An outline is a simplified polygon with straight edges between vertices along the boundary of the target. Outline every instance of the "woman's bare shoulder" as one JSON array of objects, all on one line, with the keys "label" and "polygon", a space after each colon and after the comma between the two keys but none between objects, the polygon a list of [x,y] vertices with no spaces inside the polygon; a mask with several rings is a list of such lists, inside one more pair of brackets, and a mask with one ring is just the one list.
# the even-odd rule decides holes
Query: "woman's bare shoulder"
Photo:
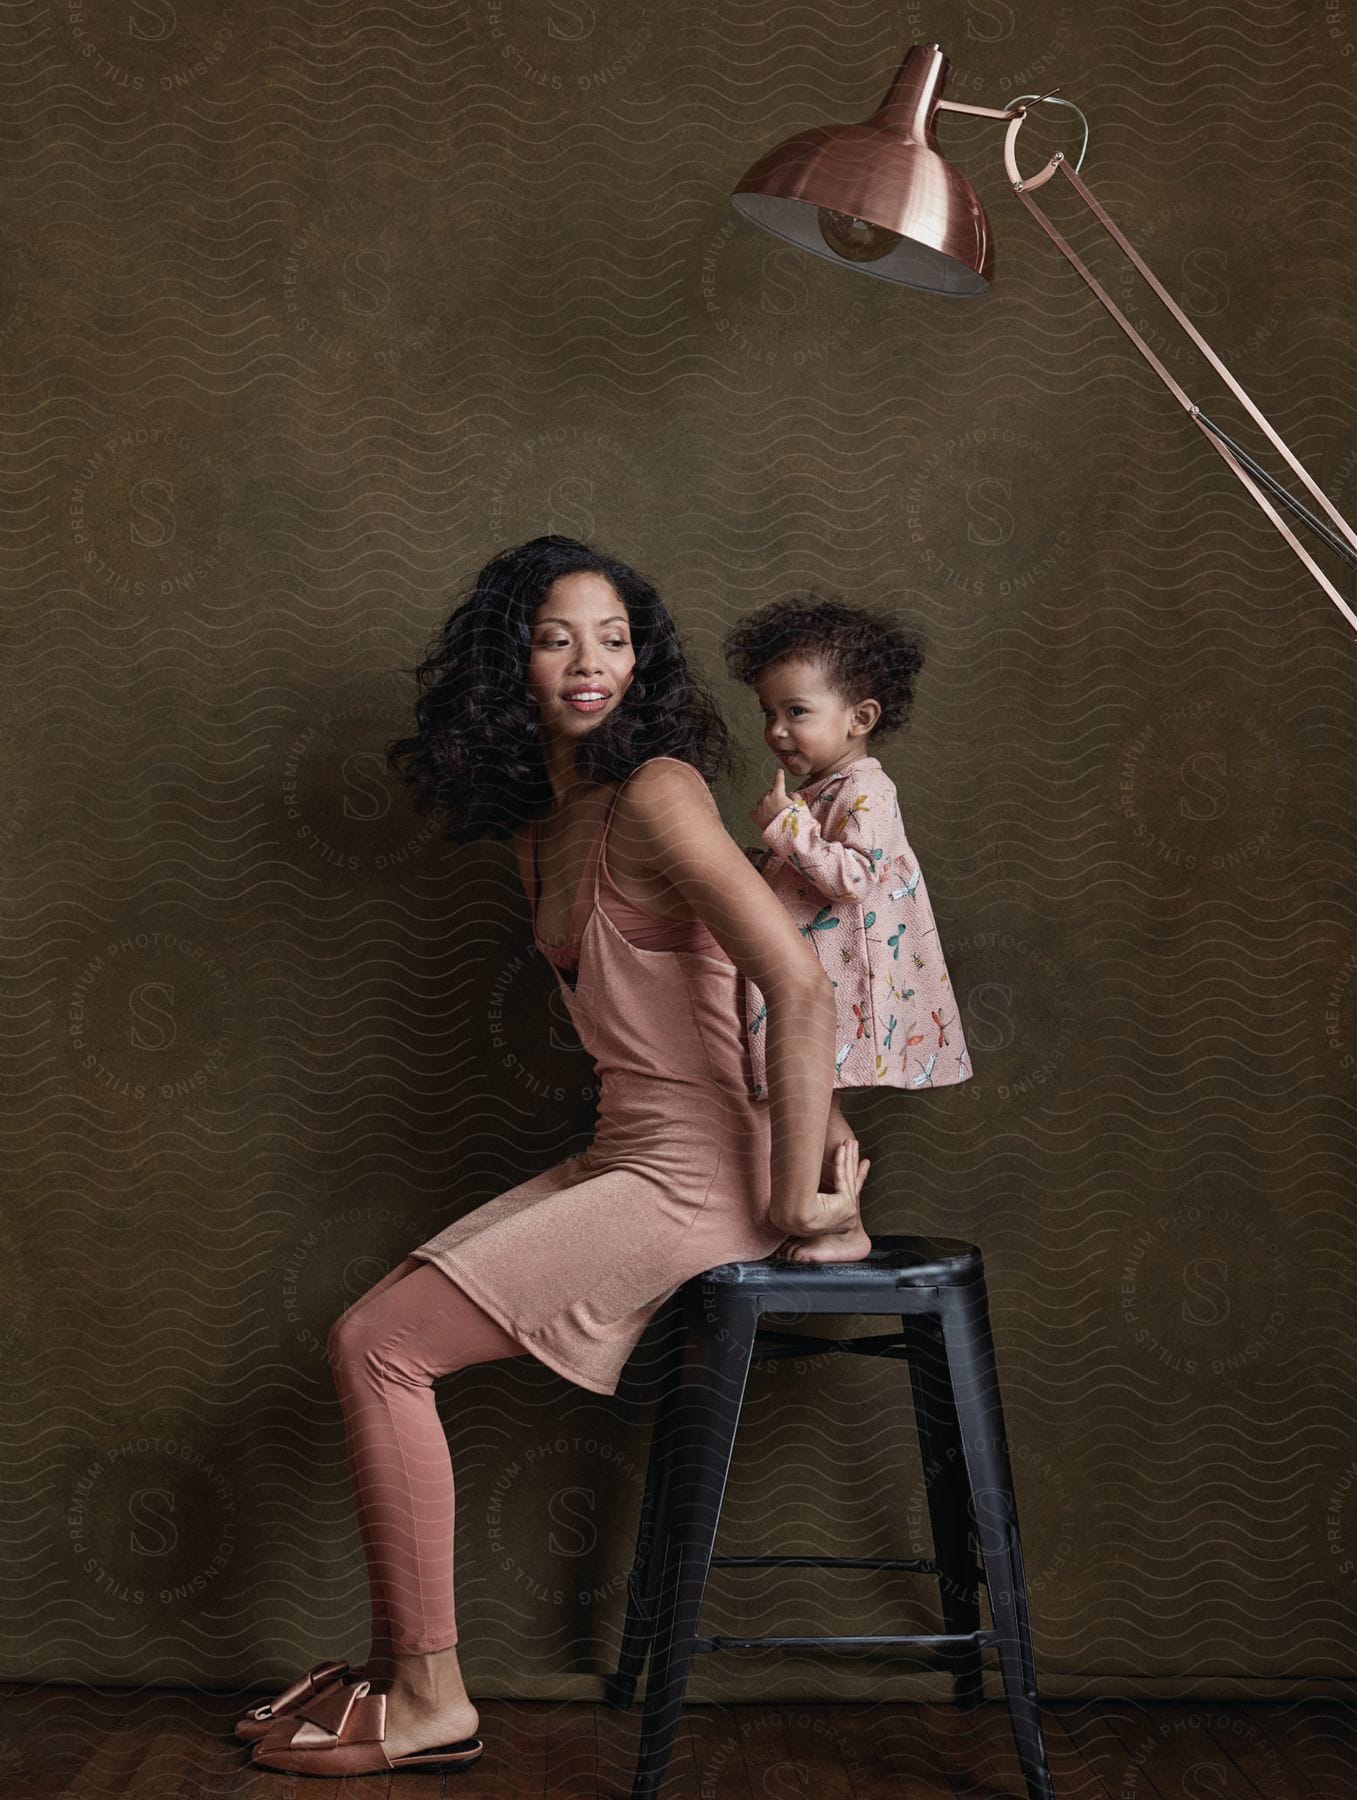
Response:
[{"label": "woman's bare shoulder", "polygon": [[623,782],[618,797],[618,810],[643,827],[647,824],[658,826],[688,825],[700,821],[724,830],[715,798],[705,779],[695,766],[675,757],[664,755],[652,757],[637,767]]},{"label": "woman's bare shoulder", "polygon": [[699,770],[672,757],[654,757],[632,773],[625,786],[627,838],[644,873],[681,898],[692,916],[702,923],[741,973],[752,979],[766,996],[784,983],[828,984],[817,959],[788,914],[727,831],[714,796]]},{"label": "woman's bare shoulder", "polygon": [[638,790],[643,793],[661,792],[671,796],[677,792],[688,791],[700,802],[709,801],[715,805],[713,792],[706,778],[694,764],[670,755],[657,755],[638,766],[624,783],[626,791]]}]

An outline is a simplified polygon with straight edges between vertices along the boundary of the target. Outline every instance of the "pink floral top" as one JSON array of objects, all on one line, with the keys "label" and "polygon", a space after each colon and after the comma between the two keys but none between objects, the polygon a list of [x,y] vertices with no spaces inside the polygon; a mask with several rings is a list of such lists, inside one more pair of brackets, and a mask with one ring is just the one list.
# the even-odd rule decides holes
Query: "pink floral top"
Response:
[{"label": "pink floral top", "polygon": [[[818,782],[801,787],[762,832],[766,849],[747,851],[811,945],[835,986],[837,1021],[835,1087],[935,1087],[963,1082],[972,1074],[969,1055],[925,883],[905,834],[894,784],[878,759],[868,754]],[[755,984],[745,980],[746,1012],[756,1096],[766,1095],[765,1001]]]}]

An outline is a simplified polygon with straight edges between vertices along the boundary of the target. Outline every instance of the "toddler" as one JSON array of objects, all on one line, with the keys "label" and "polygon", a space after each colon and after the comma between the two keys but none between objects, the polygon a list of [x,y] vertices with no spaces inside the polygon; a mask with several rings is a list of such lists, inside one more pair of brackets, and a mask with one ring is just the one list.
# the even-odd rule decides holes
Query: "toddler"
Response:
[{"label": "toddler", "polygon": [[[746,851],[801,929],[834,984],[837,1013],[835,1078],[820,1182],[831,1191],[837,1145],[852,1132],[838,1099],[843,1090],[889,1086],[916,1090],[953,1084],[970,1078],[969,1056],[925,882],[904,831],[895,786],[871,749],[906,721],[924,652],[919,638],[877,614],[814,596],[769,604],[737,622],[722,644],[732,676],[756,690],[764,718],[764,740],[779,762],[773,785],[751,812],[764,844]],[[869,1248],[859,1219],[846,1229],[836,1259],[834,1234],[801,1245],[801,1258],[859,1260]],[[766,1088],[762,994],[746,981],[746,1010],[756,1094]]]}]

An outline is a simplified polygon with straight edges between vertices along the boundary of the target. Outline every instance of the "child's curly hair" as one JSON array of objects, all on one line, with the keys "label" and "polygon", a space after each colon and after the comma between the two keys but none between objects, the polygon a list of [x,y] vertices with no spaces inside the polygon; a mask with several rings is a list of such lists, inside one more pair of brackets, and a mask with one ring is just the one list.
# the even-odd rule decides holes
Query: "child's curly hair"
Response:
[{"label": "child's curly hair", "polygon": [[914,700],[914,680],[922,668],[928,646],[922,635],[879,609],[849,606],[837,596],[822,596],[812,589],[807,595],[774,602],[744,616],[723,636],[722,649],[732,678],[751,687],[771,668],[787,660],[807,660],[818,666],[826,683],[848,706],[869,698],[877,701],[882,709],[869,741],[886,737],[906,724]]},{"label": "child's curly hair", "polygon": [[653,584],[629,565],[579,540],[552,533],[500,553],[483,566],[414,671],[419,689],[414,705],[417,734],[387,744],[387,766],[412,790],[415,812],[439,815],[442,838],[455,845],[510,837],[520,824],[547,811],[553,796],[538,735],[539,713],[526,684],[534,617],[554,580],[585,570],[607,577],[625,605],[635,657],[634,676],[615,711],[575,747],[575,769],[586,782],[618,783],[649,758],[664,755],[691,763],[709,783],[732,764],[730,735],[707,688],[688,661],[673,619]]}]

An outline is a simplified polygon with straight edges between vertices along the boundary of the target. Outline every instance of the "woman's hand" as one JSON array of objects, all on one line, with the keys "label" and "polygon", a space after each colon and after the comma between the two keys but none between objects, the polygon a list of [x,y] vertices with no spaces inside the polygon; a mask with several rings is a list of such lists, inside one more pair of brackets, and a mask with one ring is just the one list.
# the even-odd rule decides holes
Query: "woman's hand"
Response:
[{"label": "woman's hand", "polygon": [[750,817],[761,831],[782,811],[790,804],[793,797],[786,792],[783,765],[779,764],[775,776],[774,784],[750,812]]},{"label": "woman's hand", "polygon": [[838,1144],[835,1156],[836,1185],[832,1192],[818,1192],[815,1197],[815,1215],[798,1232],[787,1237],[772,1255],[798,1260],[859,1260],[870,1251],[870,1241],[861,1224],[859,1203],[861,1190],[871,1160],[860,1158],[857,1140],[850,1135]]}]

